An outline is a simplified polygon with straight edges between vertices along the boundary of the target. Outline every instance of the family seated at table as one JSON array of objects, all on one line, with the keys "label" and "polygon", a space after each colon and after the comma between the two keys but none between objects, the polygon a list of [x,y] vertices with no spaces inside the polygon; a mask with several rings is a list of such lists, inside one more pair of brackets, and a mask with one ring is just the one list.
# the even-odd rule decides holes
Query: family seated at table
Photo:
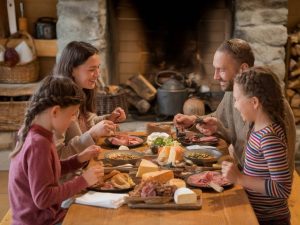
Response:
[{"label": "family seated at table", "polygon": [[[95,94],[96,82],[99,75],[100,60],[97,49],[89,44],[82,42],[71,42],[65,48],[52,76],[45,78],[32,98],[26,113],[23,125],[19,132],[19,139],[15,149],[11,155],[11,162],[9,174],[9,190],[10,204],[13,216],[13,224],[56,224],[61,223],[67,211],[59,206],[62,202],[97,182],[104,174],[103,166],[98,165],[87,169],[82,174],[60,184],[61,175],[75,170],[87,164],[89,160],[98,154],[102,150],[94,144],[102,136],[108,136],[114,134],[116,129],[116,123],[124,121],[126,117],[123,109],[117,108],[111,114],[100,117],[95,114]],[[179,114],[174,117],[174,126],[195,129],[207,136],[217,132],[231,145],[231,152],[238,165],[243,168],[243,173],[232,163],[224,161],[222,165],[222,175],[234,183],[244,186],[260,224],[290,224],[290,215],[286,200],[291,192],[292,174],[294,167],[295,133],[295,124],[290,108],[285,99],[277,77],[267,67],[254,67],[254,55],[248,43],[239,39],[233,39],[224,42],[216,51],[213,62],[215,69],[214,79],[218,80],[225,95],[216,112],[209,116],[203,118],[204,124],[194,124],[197,117]]]}]

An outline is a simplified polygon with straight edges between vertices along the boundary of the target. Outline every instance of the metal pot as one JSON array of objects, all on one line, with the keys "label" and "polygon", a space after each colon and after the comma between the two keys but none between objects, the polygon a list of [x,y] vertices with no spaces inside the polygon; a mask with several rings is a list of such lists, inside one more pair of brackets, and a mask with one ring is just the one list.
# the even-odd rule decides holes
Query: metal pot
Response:
[{"label": "metal pot", "polygon": [[[188,90],[183,84],[183,82],[178,81],[180,80],[175,79],[175,76],[171,76],[163,85],[161,85],[157,82],[157,84],[161,86],[157,89],[157,92],[158,113],[162,115],[175,115],[178,113],[182,112],[183,105],[188,96]],[[166,73],[170,73],[170,71],[162,71],[156,75],[156,81],[159,80],[159,76]],[[181,77],[181,81],[185,80],[184,79],[182,75],[179,76],[177,72],[173,72],[175,73],[177,77]]]}]

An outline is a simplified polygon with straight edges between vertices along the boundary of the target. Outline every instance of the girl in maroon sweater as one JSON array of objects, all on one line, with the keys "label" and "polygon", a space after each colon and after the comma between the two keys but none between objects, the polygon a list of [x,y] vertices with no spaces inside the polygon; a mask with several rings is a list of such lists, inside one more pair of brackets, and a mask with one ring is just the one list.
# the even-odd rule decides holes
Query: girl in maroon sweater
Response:
[{"label": "girl in maroon sweater", "polygon": [[65,160],[60,161],[53,140],[53,131],[64,133],[72,121],[77,117],[80,104],[84,99],[82,90],[70,79],[65,77],[47,76],[42,83],[37,91],[33,96],[29,106],[25,115],[24,123],[19,134],[19,140],[14,150],[11,154],[11,161],[9,173],[9,182],[8,187],[10,203],[13,216],[13,220],[12,224],[44,224],[55,224],[60,223],[65,215],[66,211],[60,207],[62,201],[67,199],[84,189],[98,182],[103,173],[103,168],[99,166],[86,170],[82,175],[62,184],[58,182],[61,175],[79,168],[86,164],[91,158],[99,154],[100,148],[96,146],[91,146],[84,151]]}]

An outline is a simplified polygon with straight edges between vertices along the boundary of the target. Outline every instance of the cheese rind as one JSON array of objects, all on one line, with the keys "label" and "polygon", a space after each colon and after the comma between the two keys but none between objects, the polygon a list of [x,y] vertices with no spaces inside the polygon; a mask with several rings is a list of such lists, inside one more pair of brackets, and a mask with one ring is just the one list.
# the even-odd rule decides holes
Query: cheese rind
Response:
[{"label": "cheese rind", "polygon": [[186,187],[186,184],[184,180],[175,178],[168,181],[169,186],[170,185],[174,185],[178,188]]},{"label": "cheese rind", "polygon": [[192,190],[188,188],[182,187],[177,189],[174,194],[174,200],[176,204],[192,204],[197,202],[197,197],[196,193],[192,191]]},{"label": "cheese rind", "polygon": [[159,170],[158,165],[157,165],[152,162],[148,160],[142,159],[142,160],[138,168],[138,170],[136,176],[137,177],[142,177],[142,175],[149,172],[154,172]]},{"label": "cheese rind", "polygon": [[174,174],[173,171],[169,170],[163,170],[159,171],[146,173],[142,175],[142,180],[146,180],[151,179],[157,181],[161,183],[165,183],[174,178]]}]

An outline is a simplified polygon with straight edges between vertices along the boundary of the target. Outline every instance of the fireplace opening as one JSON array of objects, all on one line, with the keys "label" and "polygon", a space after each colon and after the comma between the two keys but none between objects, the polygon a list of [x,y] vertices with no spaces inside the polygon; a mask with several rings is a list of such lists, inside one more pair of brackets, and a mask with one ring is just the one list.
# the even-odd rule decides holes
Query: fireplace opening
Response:
[{"label": "fireplace opening", "polygon": [[134,75],[141,74],[156,86],[155,77],[163,71],[170,71],[183,76],[188,87],[199,88],[204,85],[208,87],[210,92],[220,92],[219,84],[213,80],[213,76],[214,70],[212,64],[214,52],[221,43],[232,36],[233,27],[233,0],[219,0],[201,1],[197,0],[183,1],[133,0],[114,0],[108,2],[108,10],[109,36],[110,50],[107,64],[110,72],[110,82],[114,84],[119,84],[126,83],[127,80]]}]

